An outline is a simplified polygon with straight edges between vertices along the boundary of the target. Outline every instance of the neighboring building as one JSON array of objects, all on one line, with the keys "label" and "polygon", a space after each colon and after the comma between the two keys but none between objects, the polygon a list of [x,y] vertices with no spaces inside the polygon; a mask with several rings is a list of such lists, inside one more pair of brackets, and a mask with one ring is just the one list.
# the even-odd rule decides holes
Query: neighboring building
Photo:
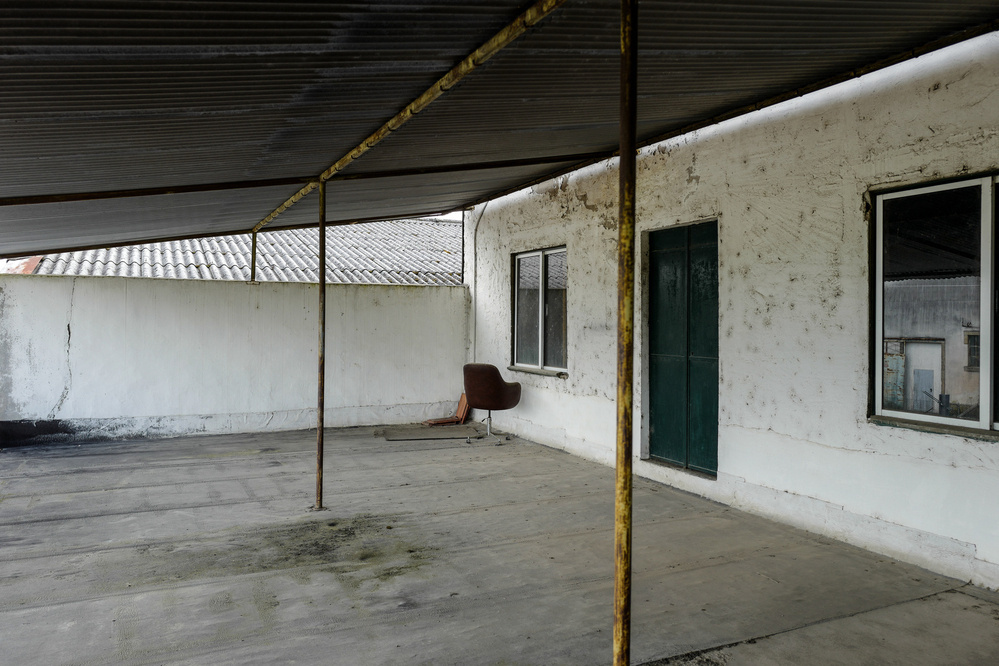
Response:
[{"label": "neighboring building", "polygon": [[[994,305],[999,296],[994,253],[994,198],[999,188],[999,34],[993,33],[823,91],[649,147],[639,155],[637,201],[635,474],[990,587],[999,587],[999,525],[993,508],[999,481],[999,397]],[[494,414],[495,427],[608,464],[615,460],[618,165],[613,160],[480,206],[466,217],[466,275],[472,299],[470,360],[495,364],[524,387],[520,406]],[[554,248],[568,267],[566,290],[556,295],[552,318],[534,319],[535,304],[513,297],[522,266]],[[521,338],[566,351],[556,362],[518,354]]]},{"label": "neighboring building", "polygon": [[976,422],[980,421],[981,347],[981,276],[945,279],[915,278],[884,282],[883,315],[883,397],[881,403],[884,409],[917,415],[936,414]]},{"label": "neighboring building", "polygon": [[[461,222],[447,219],[423,218],[327,227],[327,282],[345,284],[461,285]],[[252,242],[250,233],[199,239],[153,243],[106,249],[62,253],[7,261],[0,272],[45,275],[163,278],[250,281]],[[258,233],[256,281],[318,282],[318,228],[297,229]]]}]

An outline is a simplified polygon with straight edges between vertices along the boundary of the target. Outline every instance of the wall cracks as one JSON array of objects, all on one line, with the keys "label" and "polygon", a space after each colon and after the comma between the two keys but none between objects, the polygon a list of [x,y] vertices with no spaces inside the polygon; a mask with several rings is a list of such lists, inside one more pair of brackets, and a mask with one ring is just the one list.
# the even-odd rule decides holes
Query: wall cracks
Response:
[{"label": "wall cracks", "polygon": [[57,402],[50,411],[47,417],[49,420],[54,419],[56,414],[61,410],[72,388],[73,382],[73,374],[71,353],[72,335],[72,321],[75,308],[75,294],[77,285],[77,281],[73,279],[72,286],[66,331],[67,332],[65,349],[66,357],[66,366],[68,375],[66,383]]}]

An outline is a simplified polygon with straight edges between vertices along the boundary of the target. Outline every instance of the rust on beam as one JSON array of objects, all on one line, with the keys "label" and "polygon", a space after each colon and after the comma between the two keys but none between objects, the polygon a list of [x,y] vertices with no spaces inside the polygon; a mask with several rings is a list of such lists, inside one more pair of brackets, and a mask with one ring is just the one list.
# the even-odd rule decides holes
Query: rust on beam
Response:
[{"label": "rust on beam", "polygon": [[[325,170],[319,177],[318,182],[325,182],[344,169],[400,127],[493,56],[563,4],[567,0],[539,0],[521,15],[461,61],[429,88],[368,137]],[[258,231],[319,186],[317,182],[310,182],[257,224],[252,231]]]},{"label": "rust on beam", "polygon": [[312,181],[287,200],[260,222],[251,230],[256,233],[267,224],[310,193],[318,187],[319,183]]}]

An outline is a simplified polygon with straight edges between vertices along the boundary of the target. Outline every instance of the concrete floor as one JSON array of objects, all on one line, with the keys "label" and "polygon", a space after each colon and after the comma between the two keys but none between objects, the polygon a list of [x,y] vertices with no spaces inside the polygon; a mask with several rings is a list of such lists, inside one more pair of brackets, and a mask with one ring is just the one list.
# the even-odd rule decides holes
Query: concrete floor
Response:
[{"label": "concrete floor", "polygon": [[[613,526],[613,470],[515,438],[501,446],[476,440],[386,441],[374,427],[329,431],[326,440],[325,513],[305,510],[314,500],[314,433],[304,432],[17,448],[0,450],[0,662],[7,664],[239,664],[262,663],[385,664],[609,664],[611,651]],[[709,664],[999,664],[999,596],[908,565],[730,509],[647,481],[636,480],[632,663]]]}]

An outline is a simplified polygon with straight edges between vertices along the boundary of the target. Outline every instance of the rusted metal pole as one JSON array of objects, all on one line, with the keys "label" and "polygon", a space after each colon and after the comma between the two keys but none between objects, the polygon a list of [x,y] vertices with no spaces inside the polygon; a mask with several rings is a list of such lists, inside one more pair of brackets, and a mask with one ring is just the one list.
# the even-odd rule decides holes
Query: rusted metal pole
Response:
[{"label": "rusted metal pole", "polygon": [[251,267],[250,282],[256,282],[256,273],[257,251],[257,232],[252,232],[251,251]]},{"label": "rusted metal pole", "polygon": [[539,0],[521,15],[461,61],[430,87],[376,131],[334,163],[320,175],[318,182],[312,182],[301,189],[258,223],[252,230],[256,231],[266,225],[317,187],[318,183],[327,181],[403,125],[494,55],[562,5],[567,0]]},{"label": "rusted metal pole", "polygon": [[319,295],[319,329],[318,352],[317,433],[316,503],[314,509],[323,510],[323,475],[324,429],[325,375],[326,302],[326,182],[321,182],[319,188],[319,262],[318,273]]},{"label": "rusted metal pole", "polygon": [[632,510],[633,362],[634,343],[635,221],[637,92],[637,24],[638,0],[621,0],[621,56],[618,284],[617,431],[616,482],[615,493],[615,583],[613,649],[613,666],[627,666],[630,662]]}]

